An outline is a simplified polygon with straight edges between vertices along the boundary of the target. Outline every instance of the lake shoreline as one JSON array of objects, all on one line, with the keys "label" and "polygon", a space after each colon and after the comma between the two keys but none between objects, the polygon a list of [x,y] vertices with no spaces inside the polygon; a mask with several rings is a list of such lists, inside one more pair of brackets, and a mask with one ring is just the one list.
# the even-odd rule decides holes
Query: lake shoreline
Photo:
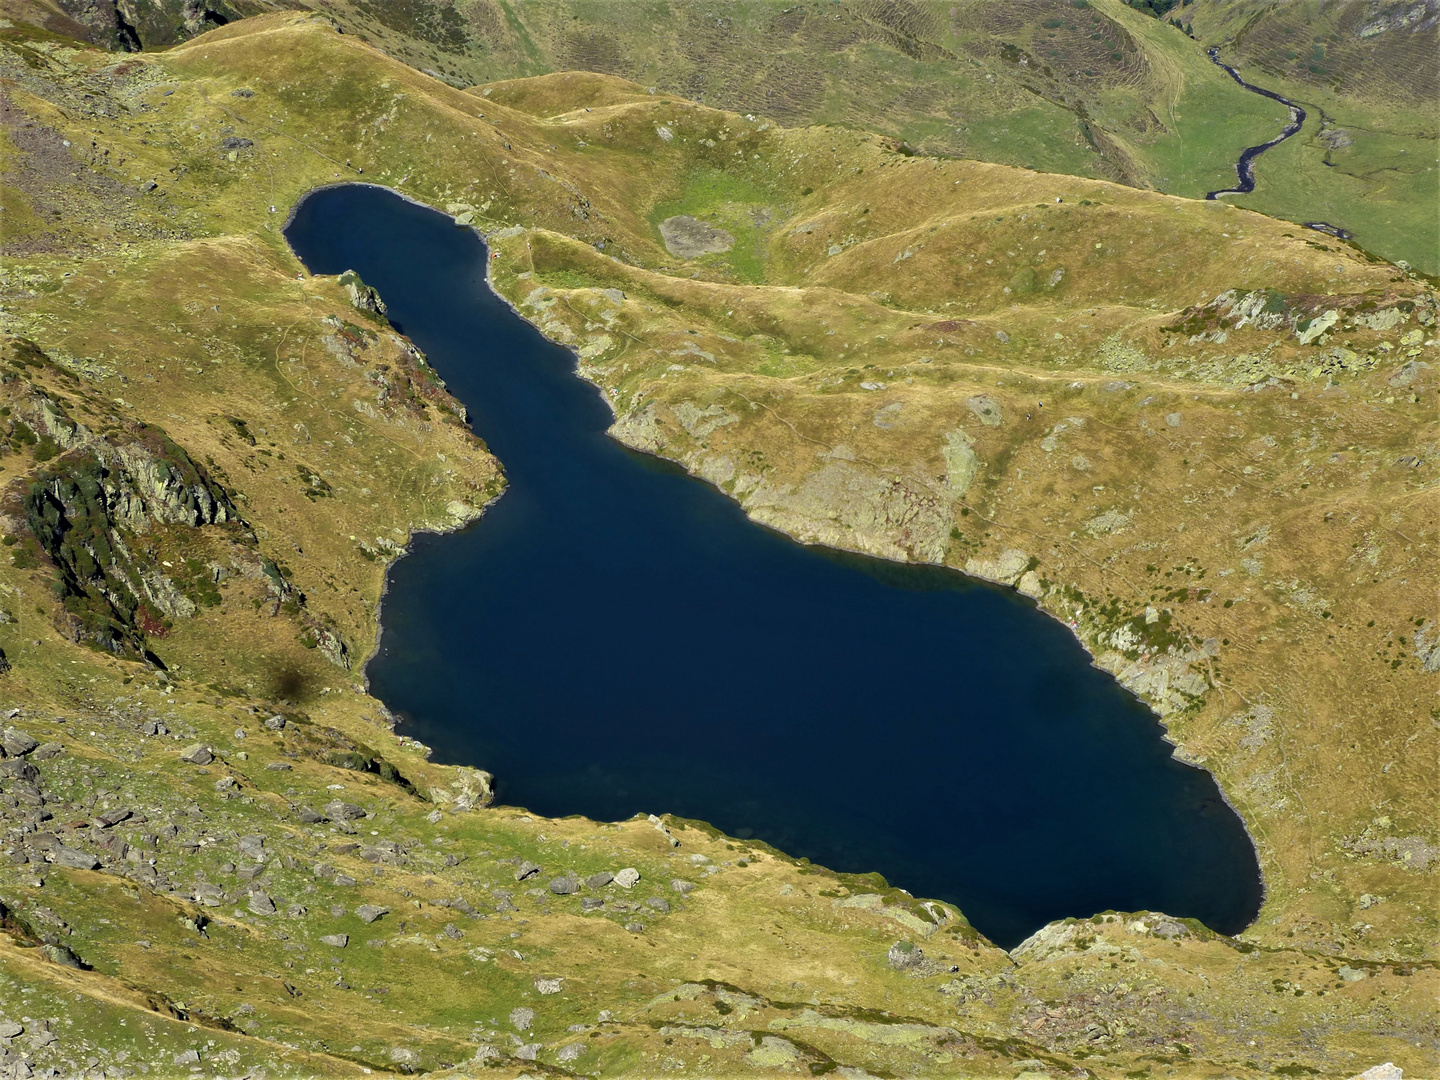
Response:
[{"label": "lake shoreline", "polygon": [[[481,242],[481,257],[483,261],[483,285],[509,314],[521,316],[519,321],[550,345],[563,348],[566,359],[566,377],[589,385],[606,404],[609,420],[602,432],[607,440],[630,451],[638,450],[655,459],[676,467],[689,478],[707,480],[704,476],[696,475],[688,463],[642,447],[636,447],[614,433],[620,414],[602,386],[585,376],[579,353],[572,343],[557,341],[523,315],[515,303],[496,288],[493,275],[494,265],[491,242],[520,235],[518,226],[504,227],[486,232],[477,226],[457,224],[453,218],[419,201],[377,184],[363,183],[355,186],[398,195],[404,202],[444,219],[449,228],[470,230]],[[727,496],[724,502],[738,510],[750,525],[786,538],[802,550],[809,548],[854,555],[864,559],[878,558],[898,567],[926,568],[953,575],[957,584],[985,582],[990,587],[1003,584],[1012,587],[1003,594],[1014,596],[1013,582],[997,581],[940,563],[911,559],[895,559],[876,552],[837,544],[813,544],[797,538],[789,531],[774,524],[756,519],[744,505],[708,479],[704,485],[707,490]],[[1174,753],[1178,743],[1169,736],[1168,729],[1155,709],[1147,707],[1143,712],[1155,726],[1163,742],[1171,748],[1168,755],[1177,765],[1193,770],[1207,779],[1226,809],[1239,824],[1250,852],[1250,858],[1256,869],[1255,885],[1259,896],[1257,910],[1262,907],[1268,894],[1260,857],[1260,849],[1243,815],[1239,814],[1229,796],[1220,786],[1213,774],[1199,766],[1185,761]],[[1046,622],[1060,622],[1070,632],[1066,636],[1081,646],[1089,668],[1105,675],[1107,679],[1114,680],[1114,674],[1101,667],[1095,652],[1082,637],[1077,627],[1047,610],[1033,597],[1029,597],[1030,603],[1023,605],[1030,610],[1038,609],[1053,617]],[[382,642],[388,629],[394,631],[382,617],[377,606],[377,632],[375,642],[363,665],[366,687],[373,687],[369,664],[383,653]],[[413,554],[413,534],[403,553],[387,563],[382,596],[388,601],[395,567],[406,554]],[[454,529],[424,530],[439,533],[462,531],[482,514],[491,509],[503,497],[503,493],[493,499],[473,518]],[[352,185],[327,185],[310,193],[293,209],[289,220],[294,221],[302,204],[318,192]],[[664,808],[691,818],[698,816],[690,810],[668,806]],[[1145,700],[1127,688],[1124,692],[1138,707]],[[387,702],[403,717],[407,714],[402,703]],[[945,896],[945,901],[966,910],[967,904]],[[783,848],[785,841],[771,833],[769,841]],[[508,464],[500,454],[491,450],[504,469]],[[503,778],[505,772],[497,768]],[[388,602],[383,605],[388,612]]]}]

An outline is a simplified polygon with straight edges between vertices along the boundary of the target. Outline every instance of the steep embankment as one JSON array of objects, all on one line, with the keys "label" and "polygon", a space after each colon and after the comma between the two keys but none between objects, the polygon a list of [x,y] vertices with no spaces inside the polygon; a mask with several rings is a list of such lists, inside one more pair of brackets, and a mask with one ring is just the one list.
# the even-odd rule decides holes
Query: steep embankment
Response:
[{"label": "steep embankment", "polygon": [[[165,1073],[201,1059],[301,1073],[480,1062],[643,1074],[682,1064],[724,1073],[844,1066],[905,1075],[1009,1075],[1022,1060],[1113,1075],[1166,1063],[1242,1076],[1303,1068],[1344,1075],[1389,1057],[1421,1073],[1435,1063],[1423,1026],[1434,983],[1434,627],[1417,598],[1435,585],[1433,298],[1420,283],[1345,246],[1253,214],[1075,178],[905,156],[888,140],[719,113],[599,76],[556,76],[469,94],[437,83],[316,20],[286,15],[224,27],[168,54],[121,60],[16,27],[6,28],[6,328],[30,341],[8,345],[2,482],[17,509],[40,487],[60,535],[11,512],[0,641],[10,665],[4,791],[13,866],[0,874],[13,950],[4,1015],[64,1015],[75,1027],[27,1022],[36,1064],[82,1062],[100,1046]],[[681,461],[792,534],[1014,581],[1076,629],[1105,664],[1166,712],[1173,738],[1217,775],[1257,835],[1271,893],[1261,922],[1238,943],[1159,917],[1109,917],[1048,928],[1012,958],[976,939],[959,914],[681,823],[545,821],[485,803],[486,777],[430,765],[359,685],[352,665],[372,647],[383,568],[415,528],[449,527],[478,513],[502,482],[421,356],[335,280],[300,277],[277,226],[304,191],[339,178],[379,180],[493,232],[495,284],[550,335],[571,343],[618,409],[617,436]],[[717,248],[693,259],[668,252],[660,224],[688,215]],[[175,521],[160,465],[210,511]],[[94,647],[111,640],[153,651],[169,673]]]}]

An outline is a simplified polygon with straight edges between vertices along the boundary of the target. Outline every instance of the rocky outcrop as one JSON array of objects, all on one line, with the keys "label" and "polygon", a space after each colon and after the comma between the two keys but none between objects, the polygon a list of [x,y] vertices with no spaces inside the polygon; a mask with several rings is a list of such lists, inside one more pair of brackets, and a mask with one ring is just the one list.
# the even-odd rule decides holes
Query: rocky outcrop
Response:
[{"label": "rocky outcrop", "polygon": [[734,237],[724,230],[689,215],[680,215],[663,220],[658,227],[667,251],[680,258],[692,258],[711,253],[722,253],[730,250],[734,244]]},{"label": "rocky outcrop", "polygon": [[458,812],[483,808],[492,804],[495,797],[493,775],[485,770],[463,767],[455,769],[455,776],[448,788],[432,787],[429,792],[430,801]]},{"label": "rocky outcrop", "polygon": [[14,538],[16,566],[47,560],[55,567],[57,592],[62,602],[64,629],[73,640],[88,640],[116,654],[148,657],[144,638],[163,629],[164,620],[193,616],[197,603],[145,551],[144,535],[159,526],[227,526],[242,543],[255,543],[228,492],[160,429],[139,423],[100,437],[70,419],[61,406],[44,394],[33,390],[16,404],[13,422],[38,434],[36,457],[45,459],[40,470],[12,485],[5,498],[0,526]]},{"label": "rocky outcrop", "polygon": [[798,484],[774,483],[767,478],[737,477],[732,490],[752,518],[806,542],[859,551],[892,559],[940,564],[948,547],[951,518],[949,499],[926,482],[904,475],[885,475],[868,466],[843,460],[830,462],[804,477]]},{"label": "rocky outcrop", "polygon": [[86,31],[86,37],[95,45],[117,51],[138,52],[142,49],[172,45],[241,17],[239,12],[222,0],[121,0],[59,0],[59,7]]},{"label": "rocky outcrop", "polygon": [[339,284],[345,288],[352,306],[357,310],[381,317],[385,316],[387,309],[377,290],[365,284],[358,274],[352,270],[347,270],[338,277]]}]

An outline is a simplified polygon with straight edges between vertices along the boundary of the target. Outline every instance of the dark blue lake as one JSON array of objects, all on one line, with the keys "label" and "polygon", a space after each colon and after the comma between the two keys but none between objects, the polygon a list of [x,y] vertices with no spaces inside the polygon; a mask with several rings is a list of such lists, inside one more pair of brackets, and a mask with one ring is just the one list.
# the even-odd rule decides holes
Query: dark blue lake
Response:
[{"label": "dark blue lake", "polygon": [[501,801],[545,815],[620,820],[639,812],[676,813],[847,872],[877,871],[912,894],[951,901],[990,939],[1007,948],[1051,920],[1108,910],[1160,909],[1234,934],[1256,917],[1262,895],[1253,844],[1208,773],[1174,761],[1156,716],[1091,663],[1070,632],[1016,594],[940,568],[909,566],[803,546],[749,521],[727,496],[669,464],[628,450],[605,436],[612,417],[598,390],[576,377],[574,358],[512,312],[485,284],[486,248],[474,232],[380,188],[344,185],[315,192],[300,205],[285,235],[313,273],[356,271],[385,298],[392,322],[426,352],[507,472],[510,488],[482,520],[459,534],[421,536],[391,571],[380,650],[367,669],[372,688],[444,762],[481,766],[497,774]]}]

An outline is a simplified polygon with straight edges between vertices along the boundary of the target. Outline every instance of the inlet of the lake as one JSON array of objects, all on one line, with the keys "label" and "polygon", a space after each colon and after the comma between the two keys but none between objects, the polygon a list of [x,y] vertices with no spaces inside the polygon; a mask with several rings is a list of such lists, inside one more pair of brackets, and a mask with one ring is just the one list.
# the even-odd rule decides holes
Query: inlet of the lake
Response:
[{"label": "inlet of the lake", "polygon": [[392,323],[425,351],[507,473],[510,488],[477,524],[453,535],[422,535],[391,571],[379,651],[367,668],[372,691],[405,719],[405,732],[434,747],[436,761],[477,765],[497,774],[501,800],[545,815],[620,820],[642,811],[699,819],[843,872],[878,872],[913,894],[953,902],[985,936],[1009,948],[1054,918],[1146,909],[1199,919],[1218,932],[1237,933],[1257,915],[1263,891],[1252,841],[1208,773],[1175,760],[1156,715],[1092,663],[1071,632],[1015,593],[941,568],[902,565],[805,546],[751,522],[726,495],[665,462],[630,451],[605,435],[613,416],[596,388],[575,375],[575,358],[516,315],[486,284],[487,249],[475,231],[380,188],[351,184],[314,191],[296,210],[285,235],[312,273],[355,271],[385,299]]}]

